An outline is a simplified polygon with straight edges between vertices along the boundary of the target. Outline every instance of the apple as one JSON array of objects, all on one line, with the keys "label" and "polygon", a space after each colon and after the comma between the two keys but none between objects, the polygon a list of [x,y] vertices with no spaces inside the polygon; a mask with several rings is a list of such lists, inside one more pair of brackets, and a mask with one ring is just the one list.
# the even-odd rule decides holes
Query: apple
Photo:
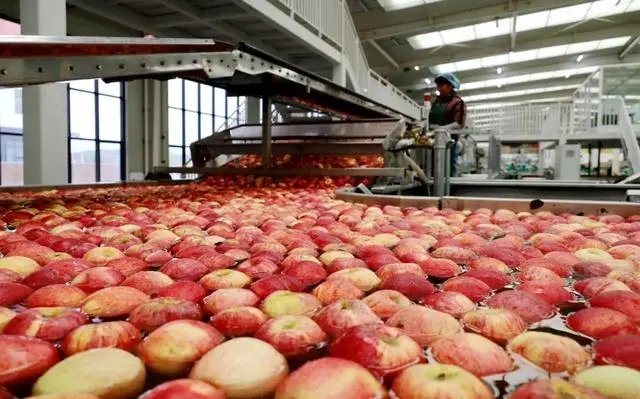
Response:
[{"label": "apple", "polygon": [[479,302],[491,293],[491,287],[486,284],[481,280],[471,277],[460,276],[449,279],[442,285],[442,290],[446,292],[451,291],[460,293],[468,297],[472,302]]},{"label": "apple", "polygon": [[260,340],[252,338],[236,338],[219,345],[204,355],[195,365],[191,371],[190,378],[207,382],[221,389],[227,398],[232,399],[270,397],[287,377],[289,370],[286,360],[283,355],[270,345]]},{"label": "apple", "polygon": [[507,348],[520,355],[545,370],[552,373],[561,372],[568,372],[572,374],[590,365],[591,358],[590,354],[575,341],[570,338],[545,332],[529,331],[521,334],[509,341]]},{"label": "apple", "polygon": [[392,383],[392,394],[399,399],[494,399],[493,391],[481,380],[464,369],[454,365],[444,364],[418,364],[405,369]]},{"label": "apple", "polygon": [[356,258],[339,258],[332,261],[330,265],[326,268],[326,272],[329,274],[342,270],[352,268],[368,268],[367,264],[364,260]]},{"label": "apple", "polygon": [[337,250],[338,251],[331,251],[325,252],[321,255],[320,255],[319,259],[325,267],[330,265],[330,264],[337,259],[353,259],[354,255],[349,252]]},{"label": "apple", "polygon": [[277,275],[272,275],[263,278],[251,284],[249,288],[261,299],[265,298],[270,294],[274,292],[283,290],[287,291],[300,292],[305,288],[302,282],[295,278],[289,276]]},{"label": "apple", "polygon": [[6,269],[0,269],[0,283],[20,283],[22,282],[22,278],[19,274],[12,270]]},{"label": "apple", "polygon": [[552,259],[542,258],[534,258],[532,259],[528,259],[519,266],[519,270],[524,271],[531,267],[539,267],[547,269],[552,271],[559,276],[564,278],[569,276],[573,271],[572,267],[565,264],[560,263],[556,262]]},{"label": "apple", "polygon": [[87,251],[82,258],[98,266],[102,266],[106,265],[109,261],[120,258],[125,256],[121,251],[116,248],[106,246],[102,247],[97,247]]},{"label": "apple", "polygon": [[128,277],[140,271],[143,271],[149,269],[149,264],[139,259],[133,257],[125,256],[120,258],[114,259],[108,262],[105,266],[119,271],[126,277]]},{"label": "apple", "polygon": [[509,372],[514,366],[513,361],[505,351],[499,346],[490,340],[480,335],[471,333],[460,333],[440,338],[431,344],[431,350],[434,357],[439,363],[452,364],[460,367],[478,376],[484,376]]},{"label": "apple", "polygon": [[477,309],[464,314],[462,321],[465,328],[470,331],[481,335],[495,342],[500,345],[506,344],[509,340],[526,331],[528,326],[526,322],[518,315],[506,309]]},{"label": "apple", "polygon": [[267,321],[268,317],[258,308],[250,306],[239,306],[241,307],[232,308],[221,311],[211,318],[210,323],[219,331],[224,335],[228,337],[253,336],[263,323]]},{"label": "apple", "polygon": [[198,305],[208,293],[203,286],[195,282],[184,280],[180,281],[177,281],[157,291],[156,296],[158,298],[171,298],[190,301]]},{"label": "apple", "polygon": [[392,327],[396,327],[415,340],[420,345],[425,348],[437,339],[459,333],[462,329],[460,323],[454,318],[451,315],[418,305],[411,305],[400,310],[387,320],[385,324]]},{"label": "apple", "polygon": [[216,291],[203,299],[203,306],[205,311],[209,314],[214,315],[224,310],[241,306],[254,306],[259,303],[260,299],[250,290],[241,288],[224,288]]},{"label": "apple", "polygon": [[581,399],[606,399],[606,397],[594,390],[587,387],[576,384],[572,382],[556,378],[542,380],[532,381],[520,385],[509,399],[564,398],[562,397]]},{"label": "apple", "polygon": [[70,283],[79,288],[86,293],[90,294],[104,288],[116,286],[123,282],[126,278],[120,271],[107,267],[94,267],[78,274]]},{"label": "apple", "polygon": [[487,305],[491,308],[498,309],[506,309],[515,313],[528,323],[534,323],[554,316],[556,309],[550,304],[539,296],[531,293],[519,290],[511,290],[501,292],[492,297],[487,301]]},{"label": "apple", "polygon": [[364,268],[353,268],[341,270],[332,274],[327,277],[328,281],[336,279],[343,279],[348,280],[351,282],[364,292],[370,291],[377,287],[381,282],[380,278],[371,270]]},{"label": "apple", "polygon": [[574,289],[584,296],[590,298],[607,292],[616,291],[631,291],[629,287],[623,282],[607,277],[593,277],[576,282],[574,286]]},{"label": "apple", "polygon": [[205,382],[189,379],[179,379],[163,383],[141,395],[139,399],[226,399],[223,391]]},{"label": "apple", "polygon": [[282,274],[295,278],[302,282],[306,286],[312,286],[325,280],[327,276],[327,273],[320,263],[308,261],[301,261],[293,264],[285,268],[282,272]]},{"label": "apple", "polygon": [[385,265],[380,268],[376,271],[376,274],[383,282],[389,278],[396,275],[408,273],[413,274],[419,277],[426,277],[423,271],[420,266],[414,263],[397,263]]},{"label": "apple", "polygon": [[246,274],[253,279],[257,280],[271,275],[279,271],[277,263],[270,259],[265,257],[260,258],[255,256],[241,263],[237,266],[236,270],[240,271]]},{"label": "apple", "polygon": [[243,288],[251,284],[252,279],[244,273],[233,269],[219,269],[211,272],[202,277],[199,282],[206,290],[215,291],[224,288]]},{"label": "apple", "polygon": [[33,293],[33,290],[29,287],[25,285],[17,283],[0,283],[0,306],[12,306],[20,303],[26,298]]},{"label": "apple", "polygon": [[2,333],[5,326],[15,317],[17,313],[12,310],[8,308],[2,307],[0,307],[0,333]]},{"label": "apple", "polygon": [[56,348],[49,342],[36,338],[21,336],[6,335],[2,334],[0,337],[0,385],[10,388],[16,386],[20,386],[34,382],[36,379],[58,362],[59,358]]},{"label": "apple", "polygon": [[278,388],[275,395],[275,399],[340,399],[344,398],[357,399],[383,398],[388,395],[380,383],[367,369],[352,361],[333,357],[327,357],[308,362],[291,374]]},{"label": "apple", "polygon": [[[222,269],[230,268],[234,266],[239,261],[233,257],[226,254],[220,254],[213,251],[202,254],[196,259],[206,267],[208,271],[212,271]],[[244,254],[241,256],[244,257]],[[235,256],[238,257],[238,255]]]},{"label": "apple", "polygon": [[158,271],[142,271],[136,273],[131,276],[126,278],[122,283],[121,286],[134,288],[143,292],[149,295],[155,295],[162,289],[171,285],[175,282],[170,277],[163,273]]},{"label": "apple", "polygon": [[332,337],[337,337],[349,328],[354,326],[373,323],[379,323],[383,322],[378,317],[364,302],[357,300],[348,300],[347,299],[337,301],[326,306],[316,313],[313,319],[324,331]]},{"label": "apple", "polygon": [[475,303],[471,301],[468,297],[458,292],[452,291],[446,291],[442,292],[437,292],[426,296],[423,300],[424,305],[428,307],[444,313],[446,313],[456,318],[459,318],[466,313],[475,309],[476,307]]},{"label": "apple", "polygon": [[330,349],[330,355],[336,357],[354,361],[365,367],[375,376],[382,378],[391,378],[404,369],[423,360],[422,348],[412,339],[395,328],[375,323],[354,326],[348,329],[333,342]]},{"label": "apple", "polygon": [[172,377],[183,375],[200,358],[222,342],[224,338],[215,328],[203,322],[192,320],[176,320],[168,323],[156,329],[144,339],[137,349],[137,353],[149,369],[160,375]]},{"label": "apple", "polygon": [[271,318],[286,315],[312,315],[322,306],[318,299],[313,295],[306,293],[302,293],[287,291],[275,291],[263,300],[261,307],[264,313]]},{"label": "apple", "polygon": [[319,300],[322,305],[327,305],[339,300],[356,299],[360,299],[365,296],[364,292],[357,286],[349,280],[343,279],[337,279],[333,280],[329,280],[325,281],[313,289],[313,295]]},{"label": "apple", "polygon": [[623,399],[632,399],[636,398],[640,387],[640,371],[635,370],[630,368],[612,365],[599,366],[592,367],[582,371],[575,375],[573,381],[578,384],[588,387],[600,393],[608,398]]},{"label": "apple", "polygon": [[575,272],[585,278],[596,277],[604,277],[613,270],[610,266],[600,262],[581,262],[577,264],[573,267]]},{"label": "apple", "polygon": [[140,330],[150,332],[163,325],[171,321],[178,320],[200,320],[202,317],[202,311],[198,305],[190,301],[172,298],[157,298],[148,301],[140,305],[133,310],[129,317],[129,322],[135,326]]},{"label": "apple", "polygon": [[412,303],[408,298],[397,291],[393,290],[379,290],[369,295],[362,300],[377,316],[384,320],[386,320],[398,311],[403,308],[411,305]]},{"label": "apple", "polygon": [[28,276],[31,274],[40,270],[40,265],[34,260],[30,258],[23,256],[7,256],[0,259],[0,270],[7,270],[15,272],[23,278]]},{"label": "apple", "polygon": [[132,352],[141,340],[141,335],[139,330],[130,323],[123,321],[113,321],[94,324],[86,324],[78,327],[71,331],[64,339],[61,346],[66,356],[70,356],[74,354],[92,349],[101,348],[117,348]]},{"label": "apple", "polygon": [[546,301],[553,305],[559,305],[571,301],[573,298],[571,294],[562,286],[550,281],[528,281],[516,287],[516,290],[524,291],[538,295]]},{"label": "apple", "polygon": [[443,258],[451,260],[459,264],[467,264],[471,262],[479,256],[471,250],[459,247],[440,247],[430,254],[435,258]]},{"label": "apple", "polygon": [[515,274],[516,279],[522,282],[535,281],[540,281],[546,283],[551,283],[562,287],[565,283],[564,279],[563,279],[550,269],[540,267],[536,266],[530,266],[525,270],[519,273]]},{"label": "apple", "polygon": [[635,323],[623,313],[607,308],[592,307],[590,308],[582,309],[577,312],[570,315],[567,319],[567,325],[574,330],[597,339],[601,339],[615,335],[638,334],[640,331]]},{"label": "apple", "polygon": [[55,341],[65,337],[70,331],[87,322],[86,317],[80,312],[70,308],[58,307],[47,307],[43,308],[36,308],[27,310],[18,314],[9,321],[3,330],[3,334],[20,335],[35,337],[49,341]]},{"label": "apple", "polygon": [[67,358],[54,366],[38,379],[33,388],[33,395],[84,393],[94,394],[104,399],[129,398],[134,398],[141,393],[144,387],[146,375],[144,365],[141,360],[129,353],[120,349],[112,348],[99,348],[90,350],[73,355]]},{"label": "apple", "polygon": [[438,278],[449,278],[454,276],[461,272],[461,269],[459,265],[453,261],[448,259],[443,259],[429,258],[424,260],[417,262],[421,268],[427,275]]},{"label": "apple", "polygon": [[163,273],[175,280],[187,280],[194,281],[199,279],[209,272],[209,268],[204,264],[196,259],[186,258],[178,259],[177,258],[171,260],[163,265],[159,271]]},{"label": "apple", "polygon": [[262,324],[255,334],[255,338],[260,339],[270,344],[287,358],[293,358],[305,355],[326,345],[328,341],[327,335],[318,324],[308,317],[295,315],[297,316],[280,316],[269,320]]},{"label": "apple", "polygon": [[486,269],[473,269],[469,271],[462,274],[462,277],[471,277],[479,280],[483,282],[489,286],[493,290],[497,290],[503,288],[512,282],[511,277],[500,272],[494,270]]},{"label": "apple", "polygon": [[126,316],[137,307],[151,298],[148,295],[134,288],[128,287],[110,287],[97,291],[86,298],[81,305],[82,312],[89,316],[104,318],[110,318]]},{"label": "apple", "polygon": [[636,324],[640,324],[640,294],[629,291],[609,291],[590,298],[589,302],[592,307],[599,307],[612,309],[624,314],[632,320]]}]

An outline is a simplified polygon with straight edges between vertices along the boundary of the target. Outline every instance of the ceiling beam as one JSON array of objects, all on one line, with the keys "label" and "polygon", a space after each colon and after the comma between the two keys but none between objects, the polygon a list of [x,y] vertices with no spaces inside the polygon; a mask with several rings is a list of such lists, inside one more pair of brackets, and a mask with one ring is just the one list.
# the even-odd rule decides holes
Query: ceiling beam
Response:
[{"label": "ceiling beam", "polygon": [[162,28],[186,26],[201,23],[200,21],[211,22],[226,21],[239,18],[246,17],[247,13],[243,10],[239,9],[235,6],[223,6],[221,7],[209,8],[201,10],[199,14],[199,21],[192,18],[185,15],[166,15],[154,17],[150,17],[150,21],[156,26]]},{"label": "ceiling beam", "polygon": [[[486,41],[482,40],[469,42],[469,46],[477,45],[477,48],[448,48],[449,52],[441,51],[435,54],[430,54],[430,49],[414,51],[415,57],[410,59],[399,61],[400,68],[410,67],[414,65],[436,65],[446,63],[461,61],[489,56],[504,54],[509,51],[509,43],[503,43],[492,46],[486,45]],[[606,28],[575,33],[568,32],[550,37],[544,37],[536,36],[537,38],[525,41],[521,40],[518,47],[518,51],[537,49],[551,46],[569,44],[610,38],[622,36],[637,32],[637,24],[626,24]],[[391,68],[384,66],[379,66],[375,68],[382,71],[390,71]]]},{"label": "ceiling beam", "polygon": [[512,19],[512,25],[510,35],[510,51],[515,51],[516,49],[516,45],[517,33],[516,29],[517,25],[517,15],[514,15]]},{"label": "ceiling beam", "polygon": [[500,18],[506,18],[517,14],[521,15],[563,6],[568,6],[587,2],[590,0],[564,0],[561,4],[556,0],[545,0],[509,2],[511,7],[505,1],[501,1],[494,5],[486,7],[476,0],[458,3],[463,4],[473,4],[473,6],[462,10],[453,11],[450,4],[435,3],[417,7],[387,12],[379,10],[355,14],[354,19],[356,26],[374,25],[359,31],[362,40],[367,40],[419,34],[459,26],[490,21]]},{"label": "ceiling beam", "polygon": [[118,23],[123,26],[139,31],[146,34],[151,34],[155,36],[162,37],[185,38],[186,35],[174,29],[167,28],[163,29],[156,26],[148,18],[134,12],[112,6],[110,7],[104,6],[101,2],[86,0],[67,0],[68,3],[90,13]]},{"label": "ceiling beam", "polygon": [[631,52],[640,42],[640,34],[629,40],[629,41],[625,46],[618,56],[620,60],[624,59],[630,51]]},{"label": "ceiling beam", "polygon": [[383,56],[395,69],[399,68],[399,65],[395,59],[385,50],[374,40],[370,40],[365,42],[369,44]]}]

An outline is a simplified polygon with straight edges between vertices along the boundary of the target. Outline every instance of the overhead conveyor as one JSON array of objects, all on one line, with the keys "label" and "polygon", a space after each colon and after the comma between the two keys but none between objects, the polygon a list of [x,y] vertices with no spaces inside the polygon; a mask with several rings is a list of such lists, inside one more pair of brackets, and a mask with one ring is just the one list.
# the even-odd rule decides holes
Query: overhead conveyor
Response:
[{"label": "overhead conveyor", "polygon": [[[225,89],[230,96],[249,96],[262,98],[263,115],[270,115],[272,102],[289,104],[302,109],[318,110],[340,121],[311,125],[302,123],[296,124],[272,125],[270,118],[264,118],[261,125],[244,126],[206,138],[191,146],[194,163],[202,173],[207,160],[220,154],[238,154],[261,153],[266,170],[271,164],[272,154],[291,153],[343,154],[382,153],[381,141],[400,118],[415,119],[410,115],[404,115],[364,96],[243,43],[236,45],[208,40],[115,38],[19,36],[0,37],[0,86],[11,87],[83,79],[99,78],[110,81],[183,78]],[[168,171],[182,173],[194,173],[193,168],[172,168],[160,167],[155,171]],[[378,176],[373,169],[357,175]],[[401,171],[395,170],[394,175],[402,175]],[[327,174],[319,170],[318,175]]]}]

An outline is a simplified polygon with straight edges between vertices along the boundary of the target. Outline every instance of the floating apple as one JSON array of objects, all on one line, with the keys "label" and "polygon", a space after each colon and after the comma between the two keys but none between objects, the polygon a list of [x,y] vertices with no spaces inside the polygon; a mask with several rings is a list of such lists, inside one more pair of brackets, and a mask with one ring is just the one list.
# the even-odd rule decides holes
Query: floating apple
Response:
[{"label": "floating apple", "polygon": [[224,335],[229,337],[252,336],[256,333],[263,323],[267,322],[268,318],[259,308],[249,306],[239,306],[241,307],[232,308],[221,311],[211,318],[211,324]]},{"label": "floating apple", "polygon": [[447,364],[422,364],[412,366],[403,371],[394,381],[392,387],[392,394],[399,399],[490,399],[494,398],[492,391],[482,380],[460,367]]},{"label": "floating apple", "polygon": [[514,352],[519,354],[538,366],[550,372],[565,372],[574,373],[588,366],[591,360],[589,353],[576,342],[570,338],[543,332],[528,331],[521,334],[510,341],[508,347]]},{"label": "floating apple", "polygon": [[527,330],[528,325],[520,316],[506,309],[477,309],[464,314],[462,320],[464,327],[468,330],[481,335],[501,345],[503,345],[511,339]]},{"label": "floating apple", "polygon": [[136,327],[129,323],[124,321],[115,321],[95,324],[88,324],[77,327],[66,336],[62,344],[62,348],[66,356],[70,356],[76,353],[98,348],[117,348],[131,352],[141,340],[141,336],[140,332]]},{"label": "floating apple", "polygon": [[625,399],[635,399],[640,389],[640,371],[625,367],[609,365],[607,366],[598,366],[587,369],[575,375],[574,380],[576,383],[590,388],[600,393],[608,398]]},{"label": "floating apple", "polygon": [[0,384],[7,387],[19,386],[32,383],[45,372],[58,362],[58,354],[56,349],[53,345],[46,341],[36,338],[22,336],[4,335],[0,335]]},{"label": "floating apple", "polygon": [[262,324],[255,334],[255,338],[260,339],[270,344],[287,358],[301,356],[325,346],[328,341],[328,336],[313,320],[305,316],[280,316],[269,320]]},{"label": "floating apple", "polygon": [[485,376],[493,374],[504,373],[511,370],[514,366],[513,361],[505,351],[498,345],[486,338],[480,335],[469,333],[460,333],[441,338],[431,344],[431,350],[435,358],[439,363],[452,364],[460,367],[478,376]]},{"label": "floating apple", "polygon": [[223,391],[205,382],[191,379],[178,379],[172,381],[166,382],[144,393],[139,399],[226,399]]},{"label": "floating apple", "polygon": [[399,329],[412,338],[423,347],[427,347],[433,342],[440,338],[456,334],[462,331],[460,323],[455,319],[451,315],[421,306],[417,305],[411,305],[400,310],[387,320],[385,324]]},{"label": "floating apple", "polygon": [[579,385],[569,381],[554,378],[547,380],[540,380],[528,382],[522,385],[512,394],[511,399],[561,398],[566,397],[581,399],[606,399],[606,397],[594,390],[584,386]]}]

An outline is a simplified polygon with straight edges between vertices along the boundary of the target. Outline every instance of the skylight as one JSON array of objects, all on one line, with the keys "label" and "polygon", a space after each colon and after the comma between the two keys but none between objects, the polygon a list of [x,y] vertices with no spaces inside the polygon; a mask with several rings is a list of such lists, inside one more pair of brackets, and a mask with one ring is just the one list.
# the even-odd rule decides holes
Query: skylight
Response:
[{"label": "skylight", "polygon": [[570,77],[576,75],[590,74],[598,69],[598,67],[593,67],[576,68],[554,71],[542,72],[530,74],[520,75],[504,78],[500,78],[488,80],[463,83],[461,84],[460,91],[498,87],[543,80],[562,78]]},{"label": "skylight", "polygon": [[463,97],[466,102],[480,101],[496,99],[501,99],[510,97],[514,97],[526,95],[530,95],[551,92],[570,90],[579,87],[579,85],[567,85],[565,86],[561,86],[543,87],[531,89],[507,91],[495,92],[484,94],[475,95]]},{"label": "skylight", "polygon": [[378,0],[378,1],[382,8],[386,11],[391,11],[406,8],[418,6],[438,2],[443,0]]},{"label": "skylight", "polygon": [[[576,5],[521,15],[516,18],[515,32],[524,32],[544,28],[579,22],[597,18],[601,18],[640,10],[640,0],[620,0],[618,5],[618,0],[600,0]],[[493,37],[507,35],[512,31],[513,18],[504,18],[494,21],[481,23],[413,36],[407,39],[414,49],[433,48],[448,44],[453,44]],[[418,3],[418,0],[405,0],[401,2],[409,2]],[[378,0],[382,3],[386,0]]]},{"label": "skylight", "polygon": [[[533,60],[543,59],[566,55],[583,53],[585,48],[602,49],[613,48],[622,46],[629,40],[630,36],[623,36],[614,38],[554,46],[531,50],[512,52],[505,54],[437,65],[432,68],[435,73],[456,72],[491,67],[498,65],[502,66],[512,64]],[[502,62],[496,65],[497,60]]]}]

